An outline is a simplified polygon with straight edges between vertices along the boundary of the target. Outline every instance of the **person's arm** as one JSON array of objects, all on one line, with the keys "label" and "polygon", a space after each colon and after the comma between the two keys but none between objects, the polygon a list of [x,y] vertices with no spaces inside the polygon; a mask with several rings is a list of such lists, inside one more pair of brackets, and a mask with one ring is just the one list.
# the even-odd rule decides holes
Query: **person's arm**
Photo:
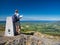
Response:
[{"label": "person's arm", "polygon": [[20,15],[19,18],[20,19],[24,16],[22,15]]}]

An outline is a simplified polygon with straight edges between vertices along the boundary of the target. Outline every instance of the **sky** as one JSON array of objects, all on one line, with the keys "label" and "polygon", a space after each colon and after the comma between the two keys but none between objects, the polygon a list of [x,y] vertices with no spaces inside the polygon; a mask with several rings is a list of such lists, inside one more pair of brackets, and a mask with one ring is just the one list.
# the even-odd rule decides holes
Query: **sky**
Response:
[{"label": "sky", "polygon": [[13,16],[16,9],[20,10],[19,11],[19,14],[24,16],[23,17],[21,20],[60,20],[60,0],[0,0],[0,21],[6,20],[6,17],[11,16]]}]

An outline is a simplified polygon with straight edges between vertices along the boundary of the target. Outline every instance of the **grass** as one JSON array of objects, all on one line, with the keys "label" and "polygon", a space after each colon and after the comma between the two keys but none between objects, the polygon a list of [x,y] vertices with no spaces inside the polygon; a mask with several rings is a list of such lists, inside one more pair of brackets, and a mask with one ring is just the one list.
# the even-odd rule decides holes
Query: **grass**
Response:
[{"label": "grass", "polygon": [[[29,34],[29,31],[36,31],[46,34],[57,36],[60,36],[60,24],[58,23],[47,23],[49,24],[45,23],[22,23],[21,26],[25,28],[20,30],[23,32],[28,32]],[[30,26],[27,28],[26,25]]]},{"label": "grass", "polygon": [[55,36],[60,36],[60,33],[56,32],[45,32],[45,34],[47,34]]},{"label": "grass", "polygon": [[[30,34],[34,33],[34,30],[36,32],[37,31],[45,34],[54,35],[60,36],[60,23],[55,22],[57,23],[42,23],[38,22],[40,23],[21,23],[21,27],[24,27],[22,28],[21,29],[22,34],[23,33],[29,34],[32,33]],[[5,31],[5,24],[0,24],[0,31]]]}]

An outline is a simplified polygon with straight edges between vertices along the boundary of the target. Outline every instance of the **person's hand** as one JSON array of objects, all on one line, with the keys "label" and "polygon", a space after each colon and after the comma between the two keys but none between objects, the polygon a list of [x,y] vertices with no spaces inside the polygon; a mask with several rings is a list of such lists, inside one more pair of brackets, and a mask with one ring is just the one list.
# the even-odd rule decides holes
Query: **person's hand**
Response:
[{"label": "person's hand", "polygon": [[20,17],[20,20],[23,16],[24,15],[20,15],[19,19]]}]

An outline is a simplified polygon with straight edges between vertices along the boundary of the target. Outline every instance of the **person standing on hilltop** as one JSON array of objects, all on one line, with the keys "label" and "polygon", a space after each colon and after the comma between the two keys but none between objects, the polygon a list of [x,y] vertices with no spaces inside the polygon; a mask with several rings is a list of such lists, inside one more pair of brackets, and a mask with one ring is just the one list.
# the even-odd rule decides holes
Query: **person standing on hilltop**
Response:
[{"label": "person standing on hilltop", "polygon": [[16,34],[19,34],[20,32],[21,26],[20,25],[20,21],[19,23],[20,18],[19,15],[18,10],[15,10],[15,13],[12,18],[13,18],[13,24],[15,29],[14,29]]}]

